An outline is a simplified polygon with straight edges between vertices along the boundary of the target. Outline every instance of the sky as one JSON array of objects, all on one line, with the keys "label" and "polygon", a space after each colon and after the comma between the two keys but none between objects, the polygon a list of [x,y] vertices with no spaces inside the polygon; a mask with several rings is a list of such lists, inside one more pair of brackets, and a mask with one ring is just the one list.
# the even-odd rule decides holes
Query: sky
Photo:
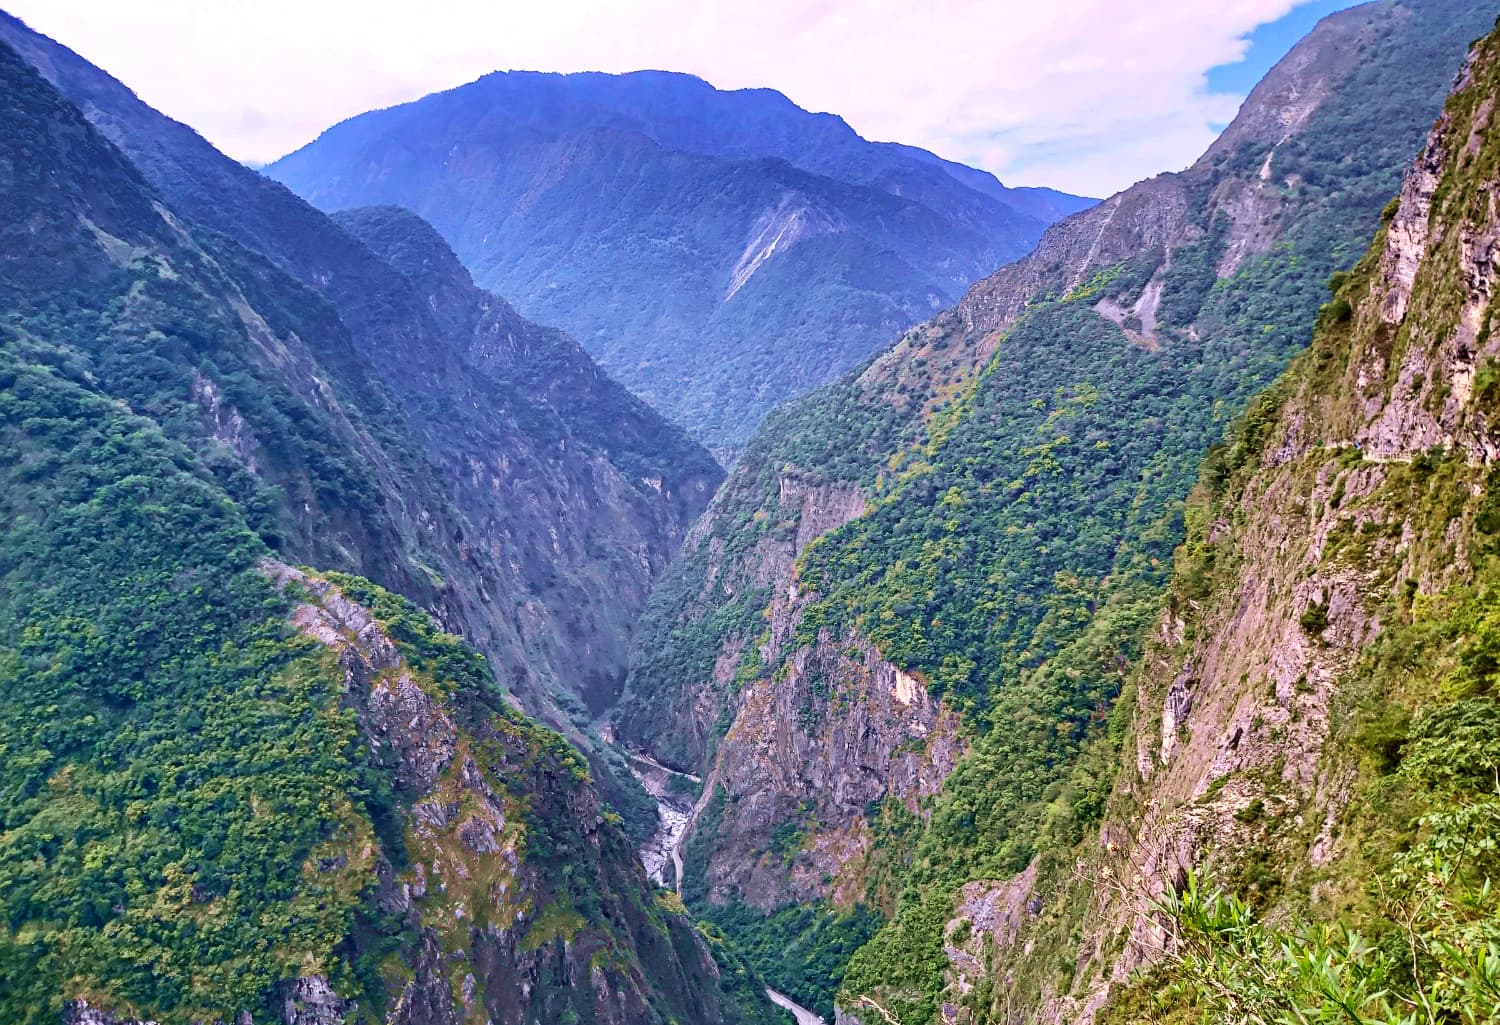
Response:
[{"label": "sky", "polygon": [[993,172],[1009,185],[1044,185],[1092,196],[1108,195],[1154,173],[1186,167],[1231,119],[1250,87],[1320,16],[1355,0],[584,0],[363,0],[0,0],[6,9],[121,79],[150,104],[197,129],[224,152],[248,163],[264,163],[291,151],[341,119],[463,84],[495,69],[628,71],[649,68],[695,73],[721,88],[772,87],[807,109],[837,113],[868,139],[909,143]]}]

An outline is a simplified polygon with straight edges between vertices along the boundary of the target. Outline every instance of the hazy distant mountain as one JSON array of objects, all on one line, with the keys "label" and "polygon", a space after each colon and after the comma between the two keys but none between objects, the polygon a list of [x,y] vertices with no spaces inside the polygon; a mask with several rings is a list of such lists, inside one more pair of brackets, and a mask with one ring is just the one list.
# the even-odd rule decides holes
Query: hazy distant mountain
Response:
[{"label": "hazy distant mountain", "polygon": [[[536,704],[553,637],[588,630],[574,660],[622,643],[594,614],[580,573],[599,572],[615,617],[642,589],[718,473],[708,455],[605,377],[560,333],[530,325],[472,283],[436,235],[407,211],[364,211],[339,225],[224,158],[70,53],[0,17],[0,624],[0,917],[26,926],[0,928],[0,1021],[120,1025],[252,1022],[438,1025],[469,1019],[769,1025],[771,1008],[744,969],[654,894],[633,849],[576,750],[514,709],[502,686]],[[223,214],[248,217],[267,248],[259,254],[188,217],[167,194],[191,196],[194,167],[225,187]],[[271,262],[299,255],[342,276],[326,299]],[[387,581],[484,644],[488,663],[419,608],[350,571]],[[118,150],[88,118],[134,130],[132,154]],[[76,89],[75,106],[37,67]],[[679,466],[698,474],[675,499]],[[531,544],[546,537],[546,578]],[[577,660],[556,675],[587,677]]]},{"label": "hazy distant mountain", "polygon": [[[1473,39],[1496,17],[1486,0],[1386,0],[1330,15],[1265,76],[1217,142],[1186,171],[1153,177],[1051,227],[1037,247],[841,381],[775,410],[750,442],[647,605],[614,736],[703,781],[706,797],[687,828],[680,880],[686,905],[721,925],[778,989],[827,1016],[877,1005],[904,1023],[1088,1022],[1127,950],[1107,872],[1191,868],[1201,852],[1255,900],[1304,898],[1309,867],[1323,886],[1363,885],[1370,862],[1345,861],[1333,875],[1307,848],[1344,813],[1348,777],[1317,762],[1335,706],[1405,724],[1417,714],[1373,698],[1362,663],[1341,695],[1333,683],[1378,629],[1405,616],[1380,604],[1391,593],[1435,595],[1448,571],[1488,469],[1453,424],[1497,423],[1486,304],[1493,293],[1495,103],[1500,61],[1478,67],[1398,206],[1391,204]],[[1293,376],[1324,396],[1277,416],[1278,397],[1253,400],[1315,335],[1321,339]],[[1199,461],[1249,403],[1243,441]],[[1405,696],[1411,659],[1403,650],[1381,685]],[[1415,312],[1398,325],[1376,313],[1387,290]],[[1101,844],[1160,838],[1117,860],[1101,860]],[[1353,267],[1388,222],[1392,251]],[[1263,472],[1204,499],[1264,452]],[[1435,552],[1424,576],[1405,552]],[[1118,1007],[1098,1021],[1140,1021]],[[1340,779],[1317,794],[1301,780]],[[1386,465],[1421,461],[1412,478]],[[1378,266],[1405,281],[1379,285]]]},{"label": "hazy distant mountain", "polygon": [[566,74],[494,73],[464,87],[348,120],[265,170],[325,210],[390,203],[412,208],[442,231],[480,283],[512,299],[524,315],[568,328],[612,373],[724,455],[736,450],[770,406],[835,377],[911,324],[954,301],[972,281],[1030,250],[1047,224],[1092,202],[1049,190],[1008,189],[992,176],[911,147],[867,142],[835,115],[808,113],[774,90],[721,91],[692,76],[662,72]]}]

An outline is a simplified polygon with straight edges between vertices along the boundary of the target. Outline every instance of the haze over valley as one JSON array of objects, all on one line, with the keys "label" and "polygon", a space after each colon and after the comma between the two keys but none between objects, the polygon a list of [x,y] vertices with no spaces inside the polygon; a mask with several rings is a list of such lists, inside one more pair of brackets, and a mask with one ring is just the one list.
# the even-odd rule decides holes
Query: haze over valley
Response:
[{"label": "haze over valley", "polygon": [[[68,2],[0,17],[0,1021],[34,1025],[1159,1025],[1195,1021],[1471,1025],[1500,1020],[1499,792],[1500,344],[1491,329],[1500,229],[1500,11],[1480,0],[1260,1],[1164,15],[1154,4],[1009,12],[941,3],[920,20],[876,2],[808,11],[559,4],[555,10],[262,11]],[[1158,172],[1101,198],[1071,192],[1145,162]],[[289,150],[252,168],[225,145]],[[802,96],[846,98],[849,118],[805,106]],[[910,127],[914,144],[881,140],[864,125]],[[544,70],[490,70],[528,53]]]}]

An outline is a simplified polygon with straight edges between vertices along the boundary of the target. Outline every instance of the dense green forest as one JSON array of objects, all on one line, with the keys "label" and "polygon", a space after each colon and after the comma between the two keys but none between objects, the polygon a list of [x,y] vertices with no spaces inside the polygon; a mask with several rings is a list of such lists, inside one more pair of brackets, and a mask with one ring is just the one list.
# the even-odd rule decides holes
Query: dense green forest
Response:
[{"label": "dense green forest", "polygon": [[6,523],[0,681],[5,820],[0,859],[5,916],[3,986],[7,1021],[55,1021],[66,992],[86,991],[114,1006],[149,1009],[183,1021],[228,1006],[261,1007],[272,983],[295,973],[306,958],[347,984],[354,969],[332,953],[353,925],[358,895],[371,882],[350,871],[308,875],[307,864],[334,836],[366,833],[382,787],[370,774],[351,714],[339,709],[340,674],[319,646],[292,638],[287,604],[255,568],[266,550],[235,507],[192,456],[146,421],[88,387],[84,369],[62,349],[11,337],[5,348],[0,399]]},{"label": "dense green forest", "polygon": [[[956,317],[921,330],[899,368],[882,357],[846,381],[791,404],[767,419],[710,512],[705,544],[689,549],[650,607],[622,720],[649,739],[682,686],[700,686],[720,650],[761,635],[764,593],[747,586],[757,546],[791,528],[777,515],[780,474],[860,485],[871,498],[870,512],[815,542],[797,563],[797,587],[816,596],[773,665],[745,656],[740,673],[769,680],[808,645],[857,633],[964,715],[972,750],[918,818],[892,800],[871,816],[875,855],[865,871],[873,903],[896,918],[849,965],[846,993],[899,983],[922,999],[896,1011],[907,1025],[932,1018],[942,984],[941,932],[954,891],[967,880],[1010,876],[1040,852],[1067,850],[1100,820],[1114,775],[1114,747],[1127,723],[1111,713],[1157,612],[1184,524],[1184,501],[1205,455],[1229,425],[1307,343],[1331,278],[1363,252],[1468,43],[1489,21],[1477,4],[1454,2],[1377,8],[1344,77],[1303,127],[1276,147],[1253,141],[1214,152],[1179,178],[1191,207],[1182,243],[1093,270],[1077,286],[1038,290],[978,373],[949,375],[943,392],[924,391],[925,364],[956,359],[979,342]],[[1277,227],[1272,244],[1219,275],[1233,241],[1222,198],[1258,176],[1269,155],[1274,169],[1267,207]],[[1144,343],[1093,309],[1104,298],[1128,310],[1154,275],[1162,288],[1155,335]],[[666,754],[692,754],[683,737],[658,725]],[[809,1003],[829,999],[825,983],[800,991]],[[783,912],[764,920],[768,936],[781,936]],[[750,948],[771,945],[737,920]]]},{"label": "dense green forest", "polygon": [[[0,235],[8,260],[0,289],[0,711],[0,1018],[37,1024],[92,1010],[171,1025],[221,1020],[283,1021],[287,1001],[327,997],[328,1013],[373,1021],[412,999],[520,1008],[545,1020],[580,1020],[592,992],[560,983],[575,957],[631,1021],[771,1021],[758,980],[721,938],[654,894],[615,814],[599,801],[587,763],[563,737],[528,720],[501,689],[487,661],[413,603],[343,570],[375,563],[400,581],[407,570],[435,578],[426,545],[459,526],[406,421],[330,306],[255,253],[178,219],[115,148],[9,48],[0,44]],[[391,737],[380,691],[390,685],[419,713]],[[428,519],[413,532],[387,500],[400,481]],[[326,555],[334,570],[291,570],[275,558]],[[456,857],[467,885],[424,885]],[[524,969],[545,977],[523,992],[513,977]],[[429,758],[413,777],[413,749]],[[502,936],[516,949],[495,957]]]},{"label": "dense green forest", "polygon": [[[180,1020],[231,1004],[256,1008],[303,958],[341,970],[332,949],[350,930],[361,880],[305,877],[304,865],[319,846],[340,831],[367,831],[376,793],[351,716],[338,708],[339,675],[323,652],[292,637],[287,605],[255,567],[282,526],[272,493],[231,460],[212,457],[191,398],[193,373],[220,360],[226,387],[261,399],[267,424],[288,425],[285,458],[307,483],[309,501],[356,492],[365,481],[311,438],[299,446],[291,427],[305,407],[255,383],[242,357],[244,337],[196,283],[223,281],[201,251],[167,241],[138,177],[92,133],[81,117],[4,49],[4,134],[12,173],[1,201],[12,260],[4,280],[3,364],[4,578],[0,673],[3,677],[5,998],[10,1021],[55,1021],[64,997],[79,990],[117,1006],[160,1009]],[[115,263],[104,256],[150,251],[155,242],[166,259]],[[65,178],[49,171],[59,158],[76,173]],[[78,224],[77,212],[92,207],[100,219]]]}]

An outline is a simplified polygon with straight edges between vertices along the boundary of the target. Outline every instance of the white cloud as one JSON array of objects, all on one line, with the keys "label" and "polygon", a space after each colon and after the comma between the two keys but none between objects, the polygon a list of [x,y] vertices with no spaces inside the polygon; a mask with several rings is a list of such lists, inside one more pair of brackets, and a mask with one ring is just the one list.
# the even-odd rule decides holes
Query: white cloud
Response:
[{"label": "white cloud", "polygon": [[1208,94],[1203,72],[1243,56],[1246,33],[1289,12],[1300,0],[765,0],[633,0],[459,0],[335,2],[300,0],[10,0],[10,11],[118,76],[154,106],[192,125],[232,156],[257,162],[280,156],[342,118],[460,84],[496,68],[623,71],[656,68],[695,72],[721,88],[771,86],[808,109],[838,112],[866,137],[908,142],[994,171],[1009,184],[1042,184],[1100,196],[1147,176],[1191,163],[1234,112],[1241,97]]}]

